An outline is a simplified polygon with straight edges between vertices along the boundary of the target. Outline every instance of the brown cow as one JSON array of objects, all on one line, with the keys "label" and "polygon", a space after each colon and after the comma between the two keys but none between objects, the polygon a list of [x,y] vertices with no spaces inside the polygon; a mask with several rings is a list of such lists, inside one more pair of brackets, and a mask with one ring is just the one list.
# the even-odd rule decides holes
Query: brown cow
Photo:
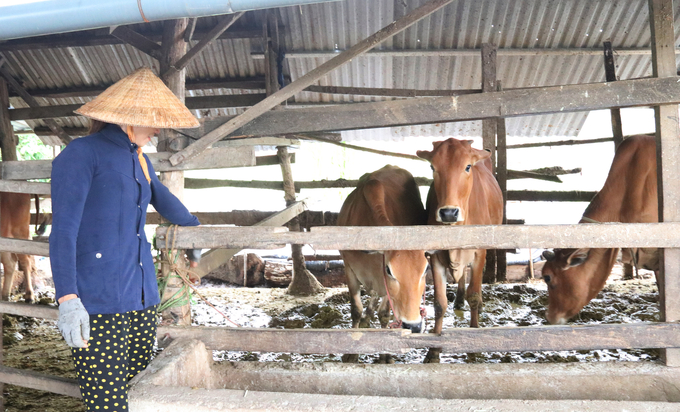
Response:
[{"label": "brown cow", "polygon": [[[501,190],[492,172],[489,152],[471,147],[472,140],[462,141],[450,137],[447,141],[433,142],[433,151],[418,151],[416,155],[431,162],[434,180],[428,194],[426,206],[428,214],[428,224],[439,225],[489,225],[502,223],[503,203]],[[464,293],[465,268],[470,264],[472,275],[466,297],[471,309],[470,327],[478,327],[478,317],[482,304],[481,285],[487,250],[479,250],[461,250],[437,251],[431,255],[435,297],[435,324],[434,333],[441,333],[444,315],[448,305],[446,293],[446,269],[451,270],[453,276],[459,285],[459,297]],[[439,358],[439,349],[431,349],[425,361],[436,362]]]},{"label": "brown cow", "polygon": [[[7,238],[22,239],[31,239],[30,230],[30,211],[31,203],[29,194],[2,192],[0,195],[0,236]],[[15,268],[18,261],[19,269],[24,273],[25,301],[30,303],[34,301],[34,294],[31,276],[33,271],[33,263],[32,256],[23,254],[18,254],[7,252],[1,252],[0,257],[3,266],[4,274],[2,289],[0,297],[4,301],[8,300],[13,286]],[[37,202],[35,207],[39,208]]]},{"label": "brown cow", "polygon": [[[423,251],[391,250],[375,253],[351,250],[340,251],[344,260],[351,305],[352,327],[357,328],[362,322],[363,307],[360,298],[360,285],[363,284],[366,290],[374,294],[364,319],[370,322],[379,298],[387,296],[388,290],[393,302],[394,317],[403,327],[417,333],[421,332],[424,320],[421,315],[420,306],[425,286],[425,276],[428,262]],[[337,226],[397,226],[420,225],[425,223],[425,212],[415,180],[409,172],[395,166],[388,165],[378,170],[362,176],[357,187],[346,199],[338,216]],[[378,317],[382,327],[386,327],[389,320],[388,298],[383,300],[378,311]]]},{"label": "brown cow", "polygon": [[[627,138],[617,150],[604,186],[593,199],[585,211],[580,223],[614,222],[629,223],[645,223],[658,222],[657,177],[656,146],[655,137],[640,135]],[[547,261],[542,270],[543,277],[548,286],[549,302],[546,317],[551,324],[564,324],[579,311],[602,290],[615,262],[619,249],[557,249],[543,253]],[[639,266],[658,271],[658,260],[656,256],[657,249],[642,249],[634,251]]]}]

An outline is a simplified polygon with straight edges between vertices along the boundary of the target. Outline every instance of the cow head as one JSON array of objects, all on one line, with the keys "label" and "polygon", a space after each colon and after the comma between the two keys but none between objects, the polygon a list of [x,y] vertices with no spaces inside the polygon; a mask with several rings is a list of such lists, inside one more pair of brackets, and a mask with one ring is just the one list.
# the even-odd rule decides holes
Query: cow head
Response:
[{"label": "cow head", "polygon": [[421,315],[420,309],[426,282],[426,273],[428,262],[423,251],[401,250],[384,252],[385,260],[385,281],[392,300],[395,320],[400,320],[403,328],[408,329],[415,333],[423,332],[424,319]]},{"label": "cow head", "polygon": [[548,307],[545,318],[552,324],[564,324],[574,316],[602,290],[613,265],[617,253],[612,253],[613,249],[596,249],[583,248],[579,249],[556,249],[552,251],[544,251],[543,256],[547,261],[542,270],[543,278],[548,287]]},{"label": "cow head", "polygon": [[450,138],[445,141],[433,142],[433,151],[417,151],[417,156],[427,160],[431,163],[434,181],[433,186],[437,199],[435,217],[437,222],[448,224],[455,224],[466,220],[468,213],[468,202],[473,184],[473,166],[478,162],[490,157],[490,152],[471,148],[472,140],[462,141]]}]

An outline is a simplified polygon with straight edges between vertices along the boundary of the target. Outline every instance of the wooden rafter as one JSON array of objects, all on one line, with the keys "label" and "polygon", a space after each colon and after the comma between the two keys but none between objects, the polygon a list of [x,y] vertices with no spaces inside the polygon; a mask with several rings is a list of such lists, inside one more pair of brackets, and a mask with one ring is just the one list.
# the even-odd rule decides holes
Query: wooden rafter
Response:
[{"label": "wooden rafter", "polygon": [[423,18],[435,12],[454,0],[431,0],[424,5],[385,27],[349,49],[304,75],[295,81],[267,98],[219,128],[211,132],[181,151],[171,157],[172,164],[178,164],[204,151],[211,145],[291,97],[303,90],[323,76],[357,56],[371,49],[383,41],[404,30]]},{"label": "wooden rafter", "polygon": [[[5,68],[0,66],[0,75],[2,75],[8,83],[23,99],[30,107],[40,107],[40,105],[14,78]],[[48,119],[44,122],[52,131],[56,135],[58,136],[64,144],[68,144],[72,139],[54,120]]]},{"label": "wooden rafter", "polygon": [[111,33],[111,35],[132,46],[155,59],[160,61],[161,55],[161,46],[143,35],[138,33],[126,26],[117,26]]},{"label": "wooden rafter", "polygon": [[[265,96],[264,94],[241,94],[239,95],[226,95],[204,96],[191,97],[186,99],[186,106],[190,109],[207,109],[226,108],[249,107],[263,100]],[[15,109],[10,109],[10,119],[14,121],[21,120],[40,119],[64,117],[80,116],[73,111],[81,106],[81,104],[75,104],[73,105],[45,106]]]},{"label": "wooden rafter", "polygon": [[188,21],[187,27],[184,34],[184,41],[189,44],[192,40],[196,25],[197,19],[198,18],[190,18]]},{"label": "wooden rafter", "polygon": [[161,77],[165,78],[173,73],[179,72],[184,68],[213,41],[218,38],[221,34],[234,24],[245,12],[241,12],[232,14],[225,17],[204,37],[181,58],[168,69]]}]

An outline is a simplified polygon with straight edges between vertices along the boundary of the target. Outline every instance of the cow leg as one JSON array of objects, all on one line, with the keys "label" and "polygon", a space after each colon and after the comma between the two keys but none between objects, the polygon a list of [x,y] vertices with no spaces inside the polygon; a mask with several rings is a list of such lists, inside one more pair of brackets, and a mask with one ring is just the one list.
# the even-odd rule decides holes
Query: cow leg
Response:
[{"label": "cow leg", "polygon": [[358,327],[361,328],[370,328],[373,320],[380,301],[380,297],[376,295],[372,295],[370,299],[365,311],[365,315],[362,317]]},{"label": "cow leg", "polygon": [[30,255],[21,254],[17,256],[18,260],[19,268],[24,274],[24,284],[25,290],[24,297],[26,303],[34,303],[35,297],[33,288],[32,277],[33,266]]},{"label": "cow leg", "polygon": [[14,277],[15,268],[16,262],[14,258],[12,253],[6,252],[2,252],[0,255],[0,260],[2,263],[4,272],[2,288],[2,292],[0,294],[0,299],[4,301],[8,300],[11,293]]},{"label": "cow leg", "polygon": [[464,307],[465,298],[466,290],[466,275],[467,267],[463,267],[462,274],[460,278],[457,282],[457,288],[456,297],[454,303],[454,310],[462,310]]},{"label": "cow leg", "polygon": [[471,268],[472,274],[470,284],[467,291],[467,300],[470,307],[471,315],[470,327],[476,328],[479,327],[478,323],[479,313],[482,307],[482,292],[481,294],[482,279],[486,258],[486,250],[477,250]]},{"label": "cow leg", "polygon": [[[382,300],[378,309],[378,318],[380,322],[381,328],[387,328],[391,317],[390,312],[389,301],[385,295]],[[395,361],[391,354],[380,354],[378,360],[378,364],[394,364]]]},{"label": "cow leg", "polygon": [[[443,320],[448,304],[446,293],[447,280],[446,275],[446,266],[441,260],[440,252],[431,255],[430,259],[432,268],[434,292],[435,326],[432,332],[440,334],[443,327]],[[424,360],[424,363],[439,363],[440,359],[441,348],[430,348]]]},{"label": "cow leg", "polygon": [[[352,328],[358,328],[362,317],[363,309],[360,294],[361,291],[359,282],[349,265],[345,265],[345,269],[349,293],[352,323]],[[358,363],[358,354],[344,354],[341,358],[343,363]]]}]

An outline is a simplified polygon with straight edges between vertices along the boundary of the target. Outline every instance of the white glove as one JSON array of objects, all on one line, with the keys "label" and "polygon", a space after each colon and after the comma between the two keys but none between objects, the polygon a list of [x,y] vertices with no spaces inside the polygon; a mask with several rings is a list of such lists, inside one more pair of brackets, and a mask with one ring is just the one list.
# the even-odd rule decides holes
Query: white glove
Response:
[{"label": "white glove", "polygon": [[68,345],[73,348],[86,348],[90,335],[89,315],[79,297],[65,301],[59,305],[59,318],[57,324],[59,330]]}]

